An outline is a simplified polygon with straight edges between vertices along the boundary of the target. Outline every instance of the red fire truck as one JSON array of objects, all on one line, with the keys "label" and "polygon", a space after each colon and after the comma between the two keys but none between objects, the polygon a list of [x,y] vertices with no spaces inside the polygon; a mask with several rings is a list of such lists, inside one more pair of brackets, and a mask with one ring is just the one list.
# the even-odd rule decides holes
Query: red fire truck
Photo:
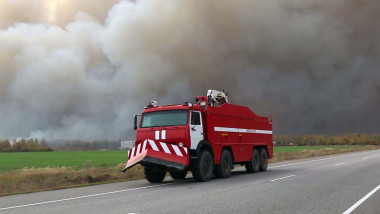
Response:
[{"label": "red fire truck", "polygon": [[196,97],[197,104],[186,103],[179,105],[171,105],[157,106],[157,101],[152,101],[143,111],[138,123],[138,115],[135,115],[135,124],[134,128],[137,132],[136,139],[128,154],[128,160],[124,171],[139,163],[144,166],[144,171],[147,181],[154,183],[162,182],[168,171],[173,179],[184,179],[188,171],[192,172],[194,178],[198,181],[209,181],[213,175],[219,178],[229,177],[234,164],[245,165],[247,173],[254,173],[267,170],[268,158],[272,158],[273,154],[272,125],[271,117],[258,116],[247,107],[230,104],[226,95],[223,91],[208,90],[207,96]]}]

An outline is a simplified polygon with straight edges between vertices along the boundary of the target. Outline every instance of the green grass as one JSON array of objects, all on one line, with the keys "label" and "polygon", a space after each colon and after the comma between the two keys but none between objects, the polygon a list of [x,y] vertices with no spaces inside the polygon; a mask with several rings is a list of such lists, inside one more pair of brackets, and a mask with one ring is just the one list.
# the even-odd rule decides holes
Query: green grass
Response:
[{"label": "green grass", "polygon": [[305,150],[313,150],[324,149],[328,148],[335,149],[354,148],[364,147],[366,146],[358,145],[332,145],[330,146],[275,146],[274,149],[274,153],[287,152],[299,152]]},{"label": "green grass", "polygon": [[[86,161],[91,161],[91,166],[100,166],[104,167],[115,166],[121,163],[125,163],[127,159],[127,150],[120,150],[110,151],[106,151],[71,151],[49,152],[30,152],[8,153],[0,153],[0,171],[7,171],[19,169],[24,168],[33,168],[56,167],[60,167],[64,166],[68,167],[72,167],[76,169],[84,168]],[[89,165],[89,162],[86,163]]]},{"label": "green grass", "polygon": [[[115,166],[121,163],[125,163],[127,159],[127,150],[118,150],[110,151],[70,151],[48,152],[30,152],[8,153],[0,153],[0,171],[8,171],[25,168],[34,168],[57,167],[63,167],[61,166],[71,167],[78,169],[84,168],[86,165],[86,161],[91,161],[91,166],[97,166],[106,167]],[[278,146],[274,147],[274,153],[289,152],[299,152],[305,150],[315,150],[327,148],[338,149],[364,147],[362,146],[350,146],[344,145],[346,146]]]}]

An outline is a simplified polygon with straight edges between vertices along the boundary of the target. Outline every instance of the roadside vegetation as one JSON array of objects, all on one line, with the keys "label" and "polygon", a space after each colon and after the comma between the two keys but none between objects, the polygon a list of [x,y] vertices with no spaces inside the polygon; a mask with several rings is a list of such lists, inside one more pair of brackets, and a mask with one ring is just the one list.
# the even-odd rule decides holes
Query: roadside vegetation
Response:
[{"label": "roadside vegetation", "polygon": [[92,166],[90,161],[83,164],[87,167],[80,169],[75,169],[71,167],[43,168],[27,168],[9,171],[0,173],[0,196],[12,194],[34,192],[58,189],[68,188],[94,184],[107,183],[139,179],[143,178],[143,170],[142,166],[135,166],[126,173],[121,172],[125,164],[120,164],[116,166],[104,168],[102,167],[96,167]]},{"label": "roadside vegetation", "polygon": [[[136,179],[140,179],[144,177],[143,168],[138,165],[129,170],[125,173],[121,172],[125,164],[127,157],[127,151],[123,150],[109,150],[101,151],[97,150],[95,151],[35,152],[18,152],[10,153],[0,152],[0,196],[19,193],[23,193],[58,189],[97,184],[123,181]],[[329,137],[314,135],[307,136],[275,136],[274,158],[269,160],[271,163],[280,161],[337,154],[342,153],[367,150],[380,149],[380,137],[376,135],[352,135],[333,137]],[[300,147],[298,143],[304,143],[304,138],[311,141]],[[347,136],[351,136],[354,140],[347,139]],[[349,145],[345,144],[340,144],[340,142],[348,142]],[[329,142],[334,145],[326,144],[324,143]],[[285,146],[291,144],[294,146]]]},{"label": "roadside vegetation", "polygon": [[43,138],[40,142],[38,139],[27,139],[29,140],[21,139],[18,140],[14,139],[11,144],[10,140],[5,139],[7,140],[0,140],[0,152],[43,152],[52,151],[52,148],[48,146],[45,140]]},{"label": "roadside vegetation", "polygon": [[339,146],[294,146],[274,147],[274,157],[268,161],[271,163],[288,160],[302,159],[307,158],[330,155],[346,153],[351,152],[358,152],[362,151],[380,149],[380,146],[372,145],[343,145]]},{"label": "roadside vegetation", "polygon": [[291,136],[285,135],[275,135],[274,138],[275,145],[280,146],[294,145],[297,146],[312,146],[335,145],[376,145],[380,146],[380,135],[374,134],[348,134],[336,136],[316,135],[315,134],[311,135]]}]

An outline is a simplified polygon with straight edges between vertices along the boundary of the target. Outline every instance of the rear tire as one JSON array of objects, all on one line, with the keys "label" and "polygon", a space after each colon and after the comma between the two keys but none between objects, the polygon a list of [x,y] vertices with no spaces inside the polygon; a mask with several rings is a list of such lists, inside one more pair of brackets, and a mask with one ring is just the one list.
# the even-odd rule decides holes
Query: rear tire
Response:
[{"label": "rear tire", "polygon": [[213,168],[214,164],[213,159],[211,153],[207,150],[203,150],[200,152],[200,156],[196,160],[193,166],[192,173],[195,180],[201,182],[208,181],[211,179],[213,172]]},{"label": "rear tire", "polygon": [[223,150],[221,156],[220,164],[215,166],[215,176],[219,178],[226,178],[231,176],[231,174],[232,166],[233,162],[231,154],[228,150]]},{"label": "rear tire", "polygon": [[268,166],[268,154],[265,148],[264,148],[260,150],[260,171],[263,172],[267,170]]},{"label": "rear tire", "polygon": [[151,183],[160,183],[163,181],[166,174],[166,171],[164,167],[158,166],[145,166],[144,169],[144,173],[147,180]]},{"label": "rear tire", "polygon": [[260,168],[260,156],[258,151],[256,150],[258,149],[254,149],[252,155],[252,160],[246,163],[245,166],[247,173],[255,173],[259,172]]},{"label": "rear tire", "polygon": [[185,171],[171,171],[169,172],[171,177],[174,179],[179,180],[183,179],[185,178],[187,174],[187,170],[183,170]]}]

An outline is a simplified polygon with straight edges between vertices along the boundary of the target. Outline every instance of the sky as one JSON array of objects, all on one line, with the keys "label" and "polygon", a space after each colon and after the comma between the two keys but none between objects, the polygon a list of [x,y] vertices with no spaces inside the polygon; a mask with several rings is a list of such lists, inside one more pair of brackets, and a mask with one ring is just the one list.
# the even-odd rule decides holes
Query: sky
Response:
[{"label": "sky", "polygon": [[141,113],[143,107],[151,100],[157,100],[159,105],[194,101],[194,96],[205,95],[208,89],[226,89],[231,103],[247,106],[260,116],[272,115],[274,134],[318,134],[335,135],[347,133],[380,133],[380,2],[371,0],[310,0],[240,0],[236,1],[224,0],[198,0],[168,1],[139,0],[133,1],[103,0],[0,0],[0,138],[36,137],[50,139],[95,140],[108,140],[133,139],[133,115]]}]

